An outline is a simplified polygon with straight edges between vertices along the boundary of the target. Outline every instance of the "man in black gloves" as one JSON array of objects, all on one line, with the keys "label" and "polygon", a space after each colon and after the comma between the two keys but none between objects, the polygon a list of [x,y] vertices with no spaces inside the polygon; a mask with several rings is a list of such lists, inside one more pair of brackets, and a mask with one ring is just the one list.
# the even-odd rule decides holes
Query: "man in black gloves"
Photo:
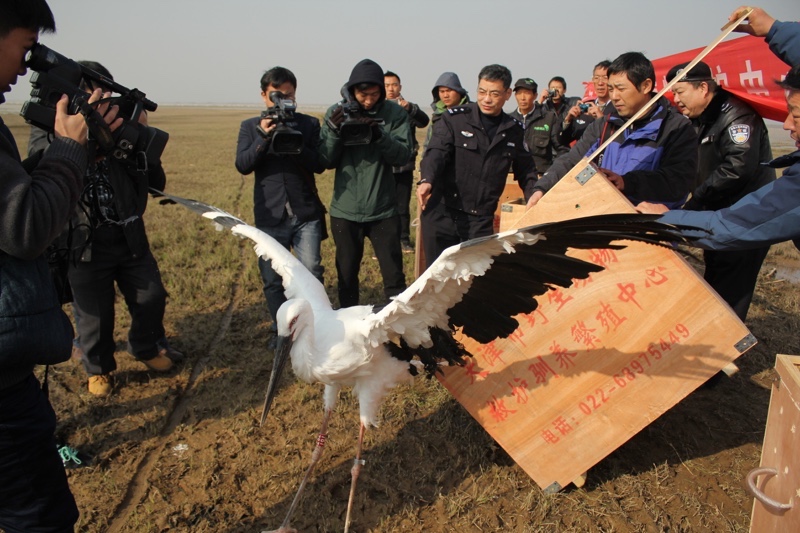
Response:
[{"label": "man in black gloves", "polygon": [[340,307],[348,307],[359,304],[359,273],[365,237],[370,239],[380,266],[386,300],[398,294],[406,288],[400,241],[400,233],[393,167],[407,165],[412,155],[412,137],[408,113],[398,105],[386,102],[383,69],[372,60],[364,59],[353,68],[349,81],[342,90],[343,101],[332,106],[326,112],[320,135],[319,156],[324,166],[335,170],[334,188],[330,209],[331,230],[336,248],[336,263]]}]

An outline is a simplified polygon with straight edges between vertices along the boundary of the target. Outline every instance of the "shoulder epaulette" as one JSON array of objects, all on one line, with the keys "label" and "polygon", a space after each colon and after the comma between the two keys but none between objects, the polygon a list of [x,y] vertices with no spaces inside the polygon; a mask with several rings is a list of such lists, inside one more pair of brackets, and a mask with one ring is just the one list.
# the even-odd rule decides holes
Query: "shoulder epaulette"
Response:
[{"label": "shoulder epaulette", "polygon": [[524,129],[524,125],[523,122],[513,117],[510,117],[515,123]]},{"label": "shoulder epaulette", "polygon": [[448,108],[447,110],[448,114],[453,115],[464,113],[470,113],[471,111],[472,110],[468,107],[464,106],[457,106],[459,107]]}]

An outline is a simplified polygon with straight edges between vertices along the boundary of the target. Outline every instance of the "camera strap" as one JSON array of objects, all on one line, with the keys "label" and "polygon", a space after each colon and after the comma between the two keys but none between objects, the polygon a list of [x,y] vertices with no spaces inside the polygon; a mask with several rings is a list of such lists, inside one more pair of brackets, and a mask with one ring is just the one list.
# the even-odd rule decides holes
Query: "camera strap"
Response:
[{"label": "camera strap", "polygon": [[112,133],[109,127],[106,123],[102,115],[86,100],[81,100],[79,104],[80,112],[84,117],[89,129],[89,138],[97,143],[102,151],[108,151],[115,145]]}]

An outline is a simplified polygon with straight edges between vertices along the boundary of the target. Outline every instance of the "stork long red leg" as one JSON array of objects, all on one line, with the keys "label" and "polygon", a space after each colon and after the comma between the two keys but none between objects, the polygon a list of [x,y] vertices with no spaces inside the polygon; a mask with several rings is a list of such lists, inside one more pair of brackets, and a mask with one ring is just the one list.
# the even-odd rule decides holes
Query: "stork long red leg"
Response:
[{"label": "stork long red leg", "polygon": [[365,425],[361,422],[360,427],[357,449],[356,459],[354,460],[354,464],[351,470],[351,485],[348,502],[344,532],[344,533],[348,533],[351,521],[350,519],[352,506],[354,499],[355,490],[359,474],[364,462],[361,458],[362,447],[365,430]]},{"label": "stork long red leg", "polygon": [[322,424],[320,430],[312,455],[311,461],[306,471],[296,494],[292,502],[284,520],[277,532],[294,531],[289,525],[292,516],[299,502],[310,475],[322,456],[327,436],[327,429],[328,423],[332,410],[326,409],[324,413]]}]

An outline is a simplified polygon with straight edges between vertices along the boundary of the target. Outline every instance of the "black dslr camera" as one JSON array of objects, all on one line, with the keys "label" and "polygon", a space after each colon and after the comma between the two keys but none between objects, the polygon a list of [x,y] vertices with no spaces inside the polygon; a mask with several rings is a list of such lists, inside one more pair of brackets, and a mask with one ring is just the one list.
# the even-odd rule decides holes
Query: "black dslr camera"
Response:
[{"label": "black dslr camera", "polygon": [[271,91],[268,96],[274,105],[261,112],[261,119],[271,119],[277,126],[271,133],[270,151],[276,154],[300,154],[304,145],[302,133],[290,127],[287,123],[292,123],[296,109],[296,104],[293,100],[286,98],[283,93],[276,91]]},{"label": "black dslr camera", "polygon": [[362,145],[370,144],[373,140],[373,135],[372,124],[361,121],[361,107],[348,90],[345,85],[341,91],[343,99],[340,104],[343,109],[345,118],[340,126],[339,130],[343,145],[347,146]]},{"label": "black dslr camera", "polygon": [[[27,53],[26,66],[34,71],[30,81],[32,87],[30,100],[25,102],[20,112],[27,122],[50,133],[54,132],[55,108],[62,95],[66,94],[69,99],[69,114],[83,113],[89,128],[90,139],[96,146],[96,155],[109,155],[121,160],[135,159],[139,167],[146,170],[148,163],[158,163],[169,137],[165,131],[143,125],[138,122],[141,111],[156,111],[157,104],[146,98],[144,93],[136,89],[129,89],[108,78],[38,43]],[[119,117],[123,118],[123,123],[113,134],[101,117],[88,102],[90,94],[83,89],[82,82],[92,82],[120,95],[112,98],[111,104],[119,106]]]},{"label": "black dslr camera", "polygon": [[556,96],[558,95],[558,90],[554,89],[549,89],[547,92],[547,99],[551,100]]}]

